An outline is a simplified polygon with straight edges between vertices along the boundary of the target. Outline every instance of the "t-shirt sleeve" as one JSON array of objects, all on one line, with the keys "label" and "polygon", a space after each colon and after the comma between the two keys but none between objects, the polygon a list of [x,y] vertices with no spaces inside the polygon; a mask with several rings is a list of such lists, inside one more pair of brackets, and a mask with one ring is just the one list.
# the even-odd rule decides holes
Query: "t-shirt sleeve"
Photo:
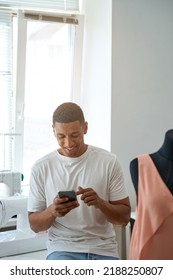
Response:
[{"label": "t-shirt sleeve", "polygon": [[30,187],[28,201],[28,211],[31,212],[44,211],[42,210],[46,209],[46,201],[44,188],[44,184],[43,177],[37,169],[33,167],[31,170],[30,179]]},{"label": "t-shirt sleeve", "polygon": [[125,183],[123,171],[119,161],[117,157],[116,157],[111,167],[110,174],[110,194],[109,200],[111,201],[115,201],[123,199],[127,197],[128,197],[128,193],[126,187],[125,188]]}]

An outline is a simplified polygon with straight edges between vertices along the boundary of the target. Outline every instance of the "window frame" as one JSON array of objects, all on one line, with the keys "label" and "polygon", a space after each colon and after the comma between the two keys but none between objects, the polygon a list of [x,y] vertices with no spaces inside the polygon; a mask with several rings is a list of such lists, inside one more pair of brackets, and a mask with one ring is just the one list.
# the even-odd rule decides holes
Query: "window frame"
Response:
[{"label": "window frame", "polygon": [[[12,166],[14,167],[13,169],[21,172],[23,169],[23,158],[24,136],[24,112],[25,90],[25,73],[26,55],[27,23],[27,19],[25,19],[23,11],[19,9],[17,12],[17,50],[16,67],[15,72],[16,70],[15,80],[13,80],[13,85],[15,93],[15,103],[14,126],[14,134],[21,137],[14,137],[14,154]],[[68,17],[75,17],[78,22],[78,25],[76,25],[76,30],[74,46],[74,62],[72,74],[72,101],[80,103],[81,83],[82,64],[83,42],[84,19],[84,15],[68,15]],[[50,12],[52,13],[47,13],[51,16],[62,16],[62,14],[57,14]],[[45,12],[40,12],[43,14]]]}]

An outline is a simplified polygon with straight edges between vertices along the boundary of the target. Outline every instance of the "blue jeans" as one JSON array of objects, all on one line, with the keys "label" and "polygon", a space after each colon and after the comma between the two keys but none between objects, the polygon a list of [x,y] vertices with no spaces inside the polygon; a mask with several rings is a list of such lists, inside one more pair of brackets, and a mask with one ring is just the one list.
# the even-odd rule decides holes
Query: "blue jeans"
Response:
[{"label": "blue jeans", "polygon": [[117,260],[119,259],[115,257],[99,255],[91,253],[86,253],[72,252],[60,251],[55,251],[48,255],[46,259],[49,260]]}]

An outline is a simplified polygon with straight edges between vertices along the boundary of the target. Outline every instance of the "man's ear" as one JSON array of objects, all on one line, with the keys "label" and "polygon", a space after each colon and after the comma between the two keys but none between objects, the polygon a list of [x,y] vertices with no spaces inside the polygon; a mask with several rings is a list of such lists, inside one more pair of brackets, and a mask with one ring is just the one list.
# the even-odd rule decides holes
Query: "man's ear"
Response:
[{"label": "man's ear", "polygon": [[55,135],[55,129],[53,123],[52,126],[53,132]]},{"label": "man's ear", "polygon": [[88,122],[85,122],[84,125],[84,134],[86,134],[88,130]]}]

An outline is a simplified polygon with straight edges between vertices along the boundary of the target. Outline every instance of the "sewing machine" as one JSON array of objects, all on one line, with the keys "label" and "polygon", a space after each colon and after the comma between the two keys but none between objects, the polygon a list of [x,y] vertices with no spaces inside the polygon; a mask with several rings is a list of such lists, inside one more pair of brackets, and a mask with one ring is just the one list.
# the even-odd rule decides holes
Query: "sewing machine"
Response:
[{"label": "sewing machine", "polygon": [[[19,172],[13,172],[6,170],[2,170],[4,171],[0,171],[0,189],[1,189],[3,185],[5,192],[7,196],[11,196],[16,194],[17,193],[21,193],[21,182],[23,179],[23,174],[22,174]],[[0,195],[1,197],[1,193],[0,191]]]},{"label": "sewing machine", "polygon": [[[10,194],[9,196],[0,196],[0,231],[1,229],[0,236],[0,257],[3,257],[41,250],[46,249],[47,232],[35,233],[31,230],[29,225],[27,209],[27,203],[28,197],[21,194],[21,173],[12,172],[8,172],[0,171],[0,183],[6,184]],[[2,230],[8,223],[10,219],[16,215],[16,229],[12,230]]]}]

